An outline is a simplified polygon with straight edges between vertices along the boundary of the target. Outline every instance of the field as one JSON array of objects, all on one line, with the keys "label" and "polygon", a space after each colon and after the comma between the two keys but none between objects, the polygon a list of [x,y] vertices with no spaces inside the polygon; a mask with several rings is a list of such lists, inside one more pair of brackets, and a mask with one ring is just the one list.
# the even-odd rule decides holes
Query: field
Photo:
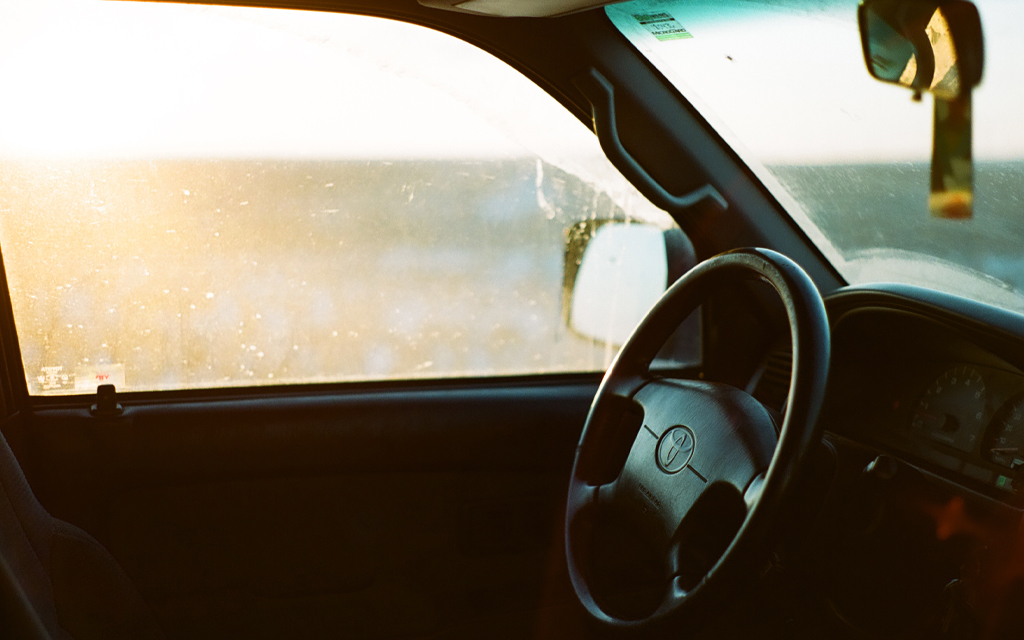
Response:
[{"label": "field", "polygon": [[568,334],[560,327],[564,229],[579,218],[612,214],[610,200],[553,168],[514,160],[454,163],[149,162],[60,165],[8,164],[1,169],[2,240],[27,372],[42,391],[68,391],[77,379],[111,371],[132,389],[325,381],[461,374],[481,375],[600,369],[606,350]]},{"label": "field", "polygon": [[815,167],[771,166],[771,171],[801,203],[815,222],[837,247],[843,256],[849,258],[866,248],[880,247],[928,254],[988,274],[1019,291],[1024,291],[1024,162],[982,162],[975,165],[975,211],[972,219],[963,221],[934,219],[928,213],[929,165],[922,163]]}]

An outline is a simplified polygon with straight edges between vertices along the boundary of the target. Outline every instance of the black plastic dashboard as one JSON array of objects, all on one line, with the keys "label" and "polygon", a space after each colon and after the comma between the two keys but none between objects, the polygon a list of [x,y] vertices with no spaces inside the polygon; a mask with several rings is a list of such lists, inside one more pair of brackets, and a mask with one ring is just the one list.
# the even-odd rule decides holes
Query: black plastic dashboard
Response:
[{"label": "black plastic dashboard", "polygon": [[[823,609],[838,618],[850,637],[913,638],[1019,638],[1024,608],[1024,486],[1024,381],[1024,316],[984,304],[913,286],[883,284],[843,288],[827,298],[832,347],[829,386],[821,420],[825,432],[816,470],[808,474],[808,499],[800,503],[806,516],[793,522],[794,542],[785,557]],[[767,359],[761,379],[783,380],[778,351]]]},{"label": "black plastic dashboard", "polygon": [[1024,316],[976,302],[920,288],[889,284],[845,288],[826,301],[832,321],[832,367],[829,394],[824,416],[827,431],[880,450],[976,492],[1017,507],[1024,506]]}]

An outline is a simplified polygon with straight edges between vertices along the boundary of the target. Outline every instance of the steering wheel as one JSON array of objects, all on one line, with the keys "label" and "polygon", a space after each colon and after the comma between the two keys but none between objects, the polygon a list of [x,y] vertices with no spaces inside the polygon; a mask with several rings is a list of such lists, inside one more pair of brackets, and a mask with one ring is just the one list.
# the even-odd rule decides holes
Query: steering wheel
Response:
[{"label": "steering wheel", "polygon": [[[710,603],[733,594],[765,564],[782,506],[793,491],[799,474],[821,438],[817,420],[824,396],[829,362],[829,327],[821,295],[809,277],[793,260],[767,249],[740,249],[716,256],[694,267],[666,291],[626,342],[601,381],[580,438],[570,483],[565,524],[566,551],[570,578],[581,604],[603,626],[619,629],[650,629],[669,621],[695,623]],[[779,294],[788,317],[793,353],[791,383],[779,436],[770,413],[757,400],[739,389],[720,383],[656,377],[649,366],[670,335],[717,287],[743,279],[761,279]],[[614,514],[652,554],[659,567],[655,595],[639,614],[621,615],[601,605],[609,600],[594,590],[593,558],[603,557],[594,538],[606,525],[601,514]]]}]

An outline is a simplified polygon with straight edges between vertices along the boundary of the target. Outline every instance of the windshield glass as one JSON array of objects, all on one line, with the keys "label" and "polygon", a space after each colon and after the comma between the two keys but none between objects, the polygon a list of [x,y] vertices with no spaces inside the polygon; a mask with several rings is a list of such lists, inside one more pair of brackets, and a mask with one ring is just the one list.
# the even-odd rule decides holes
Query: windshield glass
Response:
[{"label": "windshield glass", "polygon": [[974,92],[975,209],[972,219],[954,220],[931,217],[928,206],[932,127],[932,97],[913,102],[910,90],[873,80],[864,65],[857,22],[857,1],[797,0],[771,1],[638,0],[605,9],[615,25],[680,91],[724,137],[850,284],[890,281],[928,286],[1019,311],[1024,310],[1024,122],[1019,113],[1024,91],[1020,67],[1024,45],[1016,27],[1024,21],[1024,2],[993,0],[977,1],[985,38],[985,68],[982,83]]}]

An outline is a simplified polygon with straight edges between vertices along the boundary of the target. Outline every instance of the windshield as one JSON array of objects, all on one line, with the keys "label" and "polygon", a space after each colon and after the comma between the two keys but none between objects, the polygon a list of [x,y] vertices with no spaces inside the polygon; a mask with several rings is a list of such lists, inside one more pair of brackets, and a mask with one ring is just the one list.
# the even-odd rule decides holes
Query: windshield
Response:
[{"label": "windshield", "polygon": [[639,0],[606,8],[611,21],[677,87],[745,161],[850,284],[885,281],[923,285],[1020,311],[1024,310],[1024,121],[1019,114],[1024,92],[1020,68],[1024,46],[1016,27],[1024,21],[1024,2],[984,0],[977,2],[984,30],[986,66],[982,83],[974,92],[975,211],[972,219],[954,220],[931,217],[928,206],[932,127],[932,97],[913,102],[910,90],[872,80],[865,66],[857,27],[857,1],[789,0],[766,2],[755,0]]}]

